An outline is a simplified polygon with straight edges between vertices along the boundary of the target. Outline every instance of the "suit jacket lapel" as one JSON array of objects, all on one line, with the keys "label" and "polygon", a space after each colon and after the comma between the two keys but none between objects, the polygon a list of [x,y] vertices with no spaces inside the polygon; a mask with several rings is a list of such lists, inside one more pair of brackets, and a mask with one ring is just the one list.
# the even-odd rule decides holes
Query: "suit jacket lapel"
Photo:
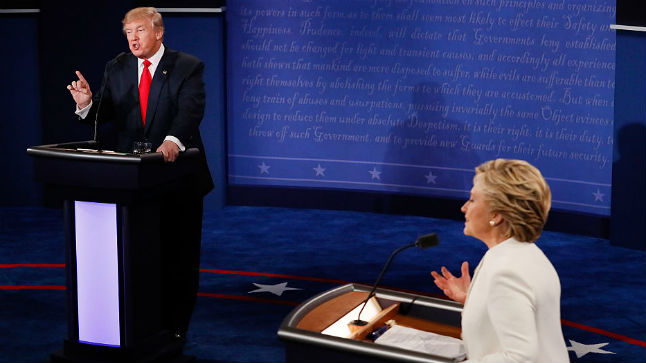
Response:
[{"label": "suit jacket lapel", "polygon": [[154,122],[154,118],[159,98],[160,93],[168,78],[171,69],[175,60],[175,54],[170,49],[166,48],[164,53],[156,70],[151,83],[146,114],[146,120],[144,134],[147,135]]},{"label": "suit jacket lapel", "polygon": [[137,59],[134,55],[130,54],[128,55],[124,70],[125,74],[124,74],[119,77],[123,77],[125,84],[125,88],[129,94],[127,99],[137,99],[137,104],[133,108],[136,113],[136,120],[138,120],[141,126],[141,112],[139,107],[138,78],[138,64]]}]

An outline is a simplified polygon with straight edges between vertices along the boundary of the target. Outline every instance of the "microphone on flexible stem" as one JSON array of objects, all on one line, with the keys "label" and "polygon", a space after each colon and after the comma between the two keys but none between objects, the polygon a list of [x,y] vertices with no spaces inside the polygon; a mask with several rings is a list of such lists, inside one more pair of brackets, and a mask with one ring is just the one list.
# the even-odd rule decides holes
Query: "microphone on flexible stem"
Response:
[{"label": "microphone on flexible stem", "polygon": [[103,82],[100,92],[100,94],[97,106],[97,110],[95,114],[94,127],[94,133],[93,138],[94,142],[98,144],[98,118],[102,103],[105,91],[105,89],[109,79],[109,69],[116,64],[122,60],[127,53],[121,52],[113,61],[109,62],[105,69],[104,73]]},{"label": "microphone on flexible stem", "polygon": [[94,132],[93,139],[96,144],[97,142],[97,148],[98,146],[98,118],[105,90],[107,82],[108,82],[108,67],[106,67],[102,86],[100,92],[100,94],[97,106],[97,110],[95,114],[94,127]]},{"label": "microphone on flexible stem", "polygon": [[378,277],[366,299],[362,302],[363,306],[359,312],[357,319],[350,322],[350,324],[359,326],[363,326],[369,323],[360,319],[361,314],[367,303],[374,294],[377,287],[386,270],[387,270],[391,263],[393,259],[397,254],[406,249],[412,247],[417,247],[424,249],[435,246],[439,244],[439,239],[436,233],[431,233],[429,234],[423,235],[417,238],[415,242],[401,247],[395,250],[390,256],[388,260],[382,269]]}]

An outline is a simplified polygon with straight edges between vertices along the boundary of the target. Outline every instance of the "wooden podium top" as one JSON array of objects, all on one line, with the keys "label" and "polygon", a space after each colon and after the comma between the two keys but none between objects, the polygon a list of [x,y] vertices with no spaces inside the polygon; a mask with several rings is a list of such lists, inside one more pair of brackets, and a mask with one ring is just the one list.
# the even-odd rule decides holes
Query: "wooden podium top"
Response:
[{"label": "wooden podium top", "polygon": [[289,313],[284,319],[278,331],[278,337],[286,343],[286,362],[354,361],[429,363],[458,363],[465,357],[441,356],[421,351],[382,344],[377,344],[365,338],[367,334],[382,326],[389,320],[394,320],[396,325],[457,338],[461,336],[461,319],[462,305],[456,302],[424,296],[417,294],[377,288],[375,297],[382,309],[371,318],[367,325],[361,326],[358,330],[348,329],[347,336],[330,335],[322,333],[333,325],[354,318],[347,315],[364,301],[371,289],[370,286],[350,283],[323,292],[305,301]]},{"label": "wooden podium top", "polygon": [[296,328],[317,332],[321,332],[331,325],[340,318],[348,313],[357,306],[367,297],[368,293],[360,291],[350,291],[327,301],[316,307],[301,319],[297,324]]},{"label": "wooden podium top", "polygon": [[[369,293],[362,291],[350,291],[323,302],[314,308],[301,318],[295,326],[299,329],[307,330],[320,333],[339,319],[351,311],[364,301]],[[358,330],[353,334],[352,339],[362,340],[371,331],[385,324],[385,322],[392,319],[399,325],[425,331],[457,338],[461,338],[461,328],[454,326],[417,317],[404,314],[399,310],[400,303],[394,303],[387,307],[367,325]]]}]

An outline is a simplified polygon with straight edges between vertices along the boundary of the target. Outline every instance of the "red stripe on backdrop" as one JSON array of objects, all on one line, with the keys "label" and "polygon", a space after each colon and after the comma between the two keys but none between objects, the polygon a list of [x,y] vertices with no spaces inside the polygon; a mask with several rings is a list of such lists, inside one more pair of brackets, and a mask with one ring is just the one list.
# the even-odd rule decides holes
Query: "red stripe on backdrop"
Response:
[{"label": "red stripe on backdrop", "polygon": [[268,273],[260,272],[238,271],[232,270],[210,269],[202,269],[199,271],[204,272],[212,273],[229,274],[242,275],[253,276],[276,277],[292,279],[312,281],[333,283],[340,284],[345,284],[350,283],[349,281],[321,278],[301,276],[282,274]]},{"label": "red stripe on backdrop", "polygon": [[247,301],[268,303],[284,305],[296,306],[301,303],[298,302],[283,300],[266,299],[248,296],[230,295],[224,294],[208,293],[198,292],[198,296],[215,298],[236,300],[243,301]]},{"label": "red stripe on backdrop", "polygon": [[4,285],[0,285],[0,290],[65,290],[66,288],[65,286],[53,285],[38,285],[26,286]]},{"label": "red stripe on backdrop", "polygon": [[562,325],[564,325],[580,329],[606,336],[632,344],[641,346],[646,347],[646,342],[642,341],[632,338],[608,331],[593,327],[578,323],[569,321],[562,319],[561,321]]},{"label": "red stripe on backdrop", "polygon": [[[212,269],[200,269],[201,272],[229,274],[253,276],[276,277],[300,280],[340,284],[348,284],[353,282],[348,281],[324,278],[293,275],[258,272]],[[384,288],[401,292],[411,293],[426,296],[443,299],[448,299],[444,295],[422,292],[394,287],[381,286]]]},{"label": "red stripe on backdrop", "polygon": [[[352,283],[349,281],[283,274],[232,270],[212,269],[200,269],[201,272],[253,276],[275,277],[311,281],[341,284]],[[561,321],[563,325],[603,335],[635,345],[646,347],[646,342],[608,331],[563,319]],[[295,306],[299,304],[298,302],[283,300],[264,299],[255,297],[198,292],[198,296],[236,300],[268,303]],[[0,290],[65,290],[65,286],[50,285],[34,286],[24,286],[0,285]],[[29,267],[55,267],[60,268],[66,266],[63,264],[0,264],[0,268]],[[421,292],[392,288],[390,289],[419,294]],[[424,295],[438,297],[437,295],[425,293],[420,294]]]},{"label": "red stripe on backdrop", "polygon": [[65,264],[0,264],[0,268],[6,268],[27,267],[51,267],[60,268],[65,267]]}]

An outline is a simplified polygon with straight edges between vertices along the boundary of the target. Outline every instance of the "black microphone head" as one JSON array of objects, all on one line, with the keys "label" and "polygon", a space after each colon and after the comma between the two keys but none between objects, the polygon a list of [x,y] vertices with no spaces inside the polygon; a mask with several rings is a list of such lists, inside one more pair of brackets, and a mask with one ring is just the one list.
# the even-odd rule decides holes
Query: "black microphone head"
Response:
[{"label": "black microphone head", "polygon": [[436,246],[439,244],[439,239],[436,233],[431,233],[429,234],[423,235],[417,238],[416,242],[415,243],[416,246],[423,249]]}]

